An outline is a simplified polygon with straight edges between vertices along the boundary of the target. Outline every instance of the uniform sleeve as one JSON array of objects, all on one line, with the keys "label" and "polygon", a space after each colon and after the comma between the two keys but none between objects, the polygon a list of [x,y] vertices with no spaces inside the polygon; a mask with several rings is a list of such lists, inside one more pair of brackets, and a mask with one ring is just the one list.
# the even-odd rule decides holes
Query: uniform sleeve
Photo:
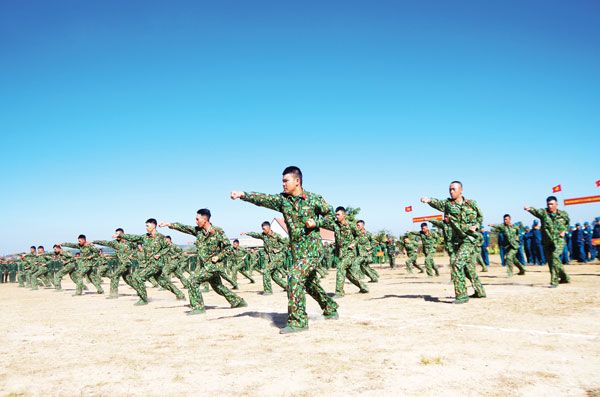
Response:
[{"label": "uniform sleeve", "polygon": [[79,244],[67,243],[63,243],[62,245],[63,247],[67,247],[71,248],[78,249],[80,248]]},{"label": "uniform sleeve", "polygon": [[119,237],[124,240],[125,240],[137,243],[143,242],[143,237],[141,236],[130,234],[121,234]]},{"label": "uniform sleeve", "polygon": [[543,218],[544,212],[545,211],[541,209],[531,208],[527,211],[529,212],[534,216],[540,219]]},{"label": "uniform sleeve", "polygon": [[315,220],[317,228],[327,228],[332,231],[334,229],[330,229],[331,225],[335,224],[335,220],[334,213],[332,206],[326,202],[324,198],[318,195],[317,204],[317,209],[316,213],[322,217]]},{"label": "uniform sleeve", "polygon": [[283,201],[283,198],[281,194],[273,195],[266,194],[255,192],[245,192],[245,196],[242,200],[253,204],[259,206],[271,209],[276,211],[280,211],[281,205]]},{"label": "uniform sleeve", "polygon": [[490,230],[495,233],[501,233],[503,231],[500,225],[495,224],[493,225],[492,225]]},{"label": "uniform sleeve", "polygon": [[445,212],[447,208],[448,202],[447,200],[441,200],[433,198],[432,198],[428,205],[440,211]]},{"label": "uniform sleeve", "polygon": [[196,231],[195,227],[184,225],[180,223],[173,223],[168,226],[171,229],[176,230],[180,232],[196,236]]},{"label": "uniform sleeve", "polygon": [[97,245],[109,247],[115,249],[116,249],[116,245],[114,241],[96,240],[98,241],[94,241],[94,244]]},{"label": "uniform sleeve", "polygon": [[439,228],[443,228],[444,226],[444,222],[436,219],[432,219],[428,220],[431,224]]},{"label": "uniform sleeve", "polygon": [[223,231],[219,231],[218,233],[219,239],[223,248],[221,252],[217,256],[219,261],[223,260],[223,259],[232,254],[233,254],[233,247],[231,243]]},{"label": "uniform sleeve", "polygon": [[263,234],[261,233],[251,232],[247,232],[247,234],[248,236],[253,238],[263,240],[264,242]]}]

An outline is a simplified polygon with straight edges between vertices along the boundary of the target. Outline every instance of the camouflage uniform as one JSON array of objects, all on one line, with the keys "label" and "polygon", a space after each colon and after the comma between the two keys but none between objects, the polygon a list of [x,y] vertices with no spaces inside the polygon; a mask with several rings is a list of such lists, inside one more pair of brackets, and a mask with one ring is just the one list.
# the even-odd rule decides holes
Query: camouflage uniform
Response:
[{"label": "camouflage uniform", "polygon": [[109,264],[110,258],[107,257],[103,255],[100,255],[97,260],[97,269],[96,273],[98,277],[99,278],[106,277],[110,277],[110,266]]},{"label": "camouflage uniform", "polygon": [[253,238],[259,239],[264,242],[264,250],[267,262],[266,267],[263,272],[263,278],[264,294],[272,294],[271,278],[278,285],[285,290],[287,290],[287,286],[285,282],[278,274],[278,270],[283,268],[284,256],[284,249],[288,242],[285,238],[275,233],[271,232],[271,234],[262,233],[248,232],[247,235]]},{"label": "camouflage uniform", "polygon": [[[188,226],[178,223],[172,223],[167,227],[196,237],[195,243],[198,255],[198,264],[188,281],[188,289],[190,301],[190,307],[195,311],[204,311],[205,309],[203,298],[199,288],[200,284],[208,282],[216,293],[224,297],[228,301],[232,308],[246,306],[245,301],[223,285],[221,277],[225,272],[225,266],[224,261],[226,257],[232,253],[233,248],[230,242],[221,228],[212,225],[209,231],[203,228]],[[218,258],[216,263],[211,260],[215,256]]]},{"label": "camouflage uniform", "polygon": [[53,286],[48,276],[49,272],[48,266],[50,261],[47,255],[51,253],[43,253],[37,255],[35,261],[35,270],[31,276],[31,290],[38,290],[38,279],[40,279],[45,286]]},{"label": "camouflage uniform", "polygon": [[346,276],[352,284],[358,287],[361,293],[368,293],[368,287],[360,281],[356,259],[356,239],[360,232],[355,225],[346,220],[342,224],[336,220],[331,226],[325,226],[334,231],[335,237],[335,243],[336,255],[339,259],[336,276],[336,296],[344,296],[344,283]]},{"label": "camouflage uniform", "polygon": [[[319,195],[305,191],[301,195],[295,196],[284,193],[273,195],[252,192],[246,193],[243,200],[259,206],[269,208],[282,213],[289,233],[293,263],[288,276],[288,327],[295,329],[308,328],[308,319],[306,311],[306,292],[316,300],[327,317],[335,317],[337,313],[337,304],[325,291],[320,284],[316,271],[316,266],[322,258],[322,252],[320,248],[322,244],[319,228],[334,222],[332,207]],[[316,227],[309,229],[305,224],[310,218],[316,222]]]},{"label": "camouflage uniform", "polygon": [[394,268],[395,267],[395,263],[394,261],[396,248],[393,241],[389,241],[385,243],[385,245],[388,257],[390,268]]},{"label": "camouflage uniform", "polygon": [[[406,266],[408,274],[413,274],[412,266],[413,266],[420,270],[420,274],[424,272],[424,269],[417,264],[417,251],[415,247],[410,239],[410,234],[405,234],[407,235],[403,236],[403,245],[407,255]],[[409,243],[404,242],[405,238],[409,240]]]},{"label": "camouflage uniform", "polygon": [[104,240],[94,241],[95,244],[112,248],[115,252],[117,261],[117,265],[111,276],[109,297],[118,297],[118,293],[119,279],[122,278],[125,282],[128,285],[135,289],[134,284],[132,266],[132,256],[138,249],[136,244],[121,239],[117,239],[113,241],[106,241]]},{"label": "camouflage uniform", "polygon": [[491,231],[497,233],[502,233],[504,238],[503,243],[504,254],[507,271],[509,277],[513,277],[513,269],[515,265],[519,270],[519,275],[524,275],[526,271],[522,264],[517,260],[516,256],[520,247],[519,242],[520,231],[517,225],[511,225],[507,226],[503,224],[499,224],[491,226]]},{"label": "camouflage uniform", "polygon": [[560,260],[560,256],[566,243],[561,233],[567,233],[570,220],[566,211],[559,210],[555,213],[551,213],[546,209],[540,209],[530,208],[529,212],[536,217],[540,219],[542,232],[542,243],[545,256],[548,261],[549,268],[551,276],[551,286],[556,287],[560,283],[570,283],[570,279],[566,272]]},{"label": "camouflage uniform", "polygon": [[255,283],[254,279],[251,276],[244,268],[246,265],[246,259],[249,254],[248,250],[240,247],[237,248],[233,247],[232,252],[228,258],[232,263],[231,269],[233,281],[237,283],[237,273],[239,272],[247,278],[251,283]]},{"label": "camouflage uniform", "polygon": [[94,271],[94,265],[100,255],[99,254],[99,250],[91,244],[82,245],[70,243],[63,243],[61,246],[78,249],[82,255],[76,262],[76,267],[75,275],[77,287],[76,290],[76,295],[82,295],[84,278],[87,277],[96,288],[98,294],[103,294],[104,292],[101,286],[101,280]]},{"label": "camouflage uniform", "polygon": [[435,250],[436,241],[438,237],[437,233],[430,231],[427,233],[420,232],[410,232],[411,235],[420,237],[421,243],[422,243],[423,253],[425,256],[425,264],[427,275],[432,278],[434,271],[436,276],[439,276],[439,271],[433,259]]},{"label": "camouflage uniform", "polygon": [[357,266],[366,276],[370,278],[371,282],[378,282],[379,274],[369,265],[372,261],[373,248],[377,243],[370,232],[365,230],[361,231],[359,229],[356,239],[358,252],[358,256],[355,260]]},{"label": "camouflage uniform", "polygon": [[166,278],[170,280],[173,275],[179,279],[183,286],[187,288],[188,281],[183,274],[181,263],[183,261],[185,264],[186,259],[183,254],[183,250],[175,244],[171,244],[171,249],[168,256],[167,262],[163,269],[163,273]]},{"label": "camouflage uniform", "polygon": [[144,254],[148,261],[146,266],[133,274],[133,286],[140,298],[139,304],[148,303],[147,294],[145,282],[154,276],[158,285],[174,294],[178,300],[184,300],[185,296],[171,281],[164,276],[163,271],[164,263],[171,247],[164,236],[159,233],[152,234],[147,233],[141,236],[129,234],[119,234],[120,239],[136,243],[142,243],[144,250]]},{"label": "camouflage uniform", "polygon": [[[455,293],[457,302],[467,302],[469,298],[465,281],[465,273],[469,266],[473,264],[473,256],[475,251],[477,251],[477,235],[469,230],[473,226],[477,228],[482,224],[482,215],[475,201],[464,199],[462,205],[449,198],[445,200],[431,199],[430,206],[443,212],[449,217],[450,224],[453,228],[451,241],[452,245],[453,258],[451,260],[451,277],[454,284]],[[472,281],[475,291],[475,296],[480,297],[485,297],[485,291],[479,280],[478,276],[475,272],[472,276]]]},{"label": "camouflage uniform", "polygon": [[35,260],[36,262],[36,255],[31,253],[24,255],[23,263],[23,270],[18,277],[19,287],[31,287],[31,276],[36,269]]},{"label": "camouflage uniform", "polygon": [[74,255],[68,251],[62,249],[62,253],[58,254],[55,254],[55,256],[62,264],[61,269],[55,274],[54,279],[54,285],[56,289],[60,291],[62,288],[61,284],[62,278],[65,274],[69,274],[72,281],[77,285],[76,270],[76,259]]}]

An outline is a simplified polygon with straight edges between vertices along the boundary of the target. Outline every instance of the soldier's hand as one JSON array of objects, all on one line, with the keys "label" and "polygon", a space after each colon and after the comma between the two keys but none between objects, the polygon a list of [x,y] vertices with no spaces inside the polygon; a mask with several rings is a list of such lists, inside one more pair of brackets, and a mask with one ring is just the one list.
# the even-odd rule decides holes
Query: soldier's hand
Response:
[{"label": "soldier's hand", "polygon": [[488,224],[489,227],[493,227],[493,224]]},{"label": "soldier's hand", "polygon": [[115,232],[112,236],[112,238],[117,238],[118,236],[117,232],[116,234]]},{"label": "soldier's hand", "polygon": [[529,211],[530,209],[530,207],[529,206],[525,206],[524,209],[525,211]]},{"label": "soldier's hand", "polygon": [[316,223],[314,219],[310,218],[312,219],[308,219],[305,223],[305,226],[310,229],[312,229],[316,227]]},{"label": "soldier's hand", "polygon": [[162,222],[160,222],[158,226],[161,227],[161,228],[167,226],[165,227],[170,227],[171,225],[170,223]]},{"label": "soldier's hand", "polygon": [[211,259],[212,262],[214,263],[218,262],[218,258],[219,260],[218,256],[213,256]]},{"label": "soldier's hand", "polygon": [[246,198],[245,197],[245,192],[241,191],[232,191],[230,195],[231,199],[234,200],[239,198],[240,199]]},{"label": "soldier's hand", "polygon": [[477,230],[477,226],[472,226],[468,229],[472,232],[475,233]]},{"label": "soldier's hand", "polygon": [[431,199],[427,197],[423,197],[419,200],[423,203],[430,203],[431,201]]},{"label": "soldier's hand", "polygon": [[156,254],[158,255],[154,255],[153,257],[158,260],[160,257],[160,255]]}]

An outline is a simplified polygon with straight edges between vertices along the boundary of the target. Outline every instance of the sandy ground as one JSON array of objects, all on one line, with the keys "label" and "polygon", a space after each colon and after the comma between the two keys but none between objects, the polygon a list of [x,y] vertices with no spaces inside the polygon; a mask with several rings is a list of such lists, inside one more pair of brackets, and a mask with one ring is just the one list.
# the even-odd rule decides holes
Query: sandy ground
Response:
[{"label": "sandy ground", "polygon": [[[231,310],[224,299],[213,292],[205,294],[206,314],[186,317],[187,306],[167,292],[149,288],[150,305],[138,307],[132,305],[138,300],[131,289],[121,283],[119,300],[110,300],[91,292],[82,297],[72,297],[74,284],[65,278],[62,293],[47,289],[32,291],[13,284],[0,284],[0,296],[2,348],[0,352],[0,395],[114,396],[119,395],[197,395],[204,391],[216,395],[288,396],[403,395],[600,395],[600,263],[566,266],[573,283],[550,289],[548,267],[527,267],[528,275],[509,278],[495,256],[489,273],[479,273],[488,293],[487,299],[473,299],[466,305],[451,305],[453,291],[446,258],[436,258],[441,265],[441,278],[428,279],[421,274],[407,275],[403,266],[396,269],[375,267],[382,274],[379,284],[369,284],[372,293],[361,296],[353,285],[346,284],[346,296],[340,299],[340,320],[324,320],[316,303],[309,298],[310,331],[300,334],[278,335],[286,320],[286,296],[275,284],[273,296],[260,296],[261,283],[251,284],[240,278],[240,292],[250,307]],[[334,291],[335,275],[332,270],[323,282],[327,291]]]}]

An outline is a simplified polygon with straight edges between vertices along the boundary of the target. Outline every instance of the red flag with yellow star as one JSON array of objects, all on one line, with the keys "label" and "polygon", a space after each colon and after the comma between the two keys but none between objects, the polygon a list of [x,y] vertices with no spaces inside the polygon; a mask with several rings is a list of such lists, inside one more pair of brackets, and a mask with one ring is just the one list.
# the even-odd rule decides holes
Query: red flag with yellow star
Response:
[{"label": "red flag with yellow star", "polygon": [[405,207],[405,212],[411,212],[412,210],[412,206],[409,206]]},{"label": "red flag with yellow star", "polygon": [[555,185],[552,189],[552,192],[555,193],[560,192],[562,189],[560,184],[556,186]]}]

